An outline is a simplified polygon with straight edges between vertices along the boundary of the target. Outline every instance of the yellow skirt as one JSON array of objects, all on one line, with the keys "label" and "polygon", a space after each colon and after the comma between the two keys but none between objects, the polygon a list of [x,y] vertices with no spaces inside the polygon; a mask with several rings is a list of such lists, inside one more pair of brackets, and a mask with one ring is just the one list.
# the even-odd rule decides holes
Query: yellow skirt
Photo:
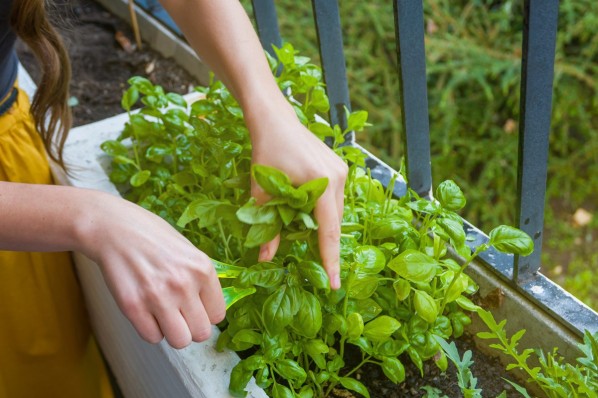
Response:
[{"label": "yellow skirt", "polygon": [[[113,395],[104,365],[92,335],[83,299],[73,268],[70,253],[33,253],[0,251],[0,398],[111,398]],[[52,178],[42,142],[36,131],[29,109],[29,102],[25,93],[20,91],[16,102],[8,112],[0,117],[0,180],[5,181],[44,184],[53,184]]]}]

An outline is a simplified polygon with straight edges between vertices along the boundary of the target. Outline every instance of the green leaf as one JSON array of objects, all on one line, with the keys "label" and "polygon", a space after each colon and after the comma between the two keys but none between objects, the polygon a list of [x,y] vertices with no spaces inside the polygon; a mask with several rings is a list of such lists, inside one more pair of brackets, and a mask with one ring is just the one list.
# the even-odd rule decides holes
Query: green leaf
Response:
[{"label": "green leaf", "polygon": [[254,372],[245,368],[243,360],[232,369],[230,378],[229,387],[229,391],[233,397],[241,398],[246,397],[247,393],[245,389],[251,378]]},{"label": "green leaf", "polygon": [[436,301],[427,293],[423,291],[419,290],[415,290],[414,301],[414,306],[418,315],[431,324],[435,321],[438,315],[439,310]]},{"label": "green leaf", "polygon": [[256,198],[249,198],[251,199],[237,211],[236,215],[239,220],[247,224],[275,224],[278,220],[278,213],[275,207],[271,206],[261,206],[256,204]]},{"label": "green leaf", "polygon": [[411,291],[411,285],[407,280],[400,278],[399,278],[393,282],[393,287],[395,291],[397,298],[397,300],[402,301],[406,299],[409,295]]},{"label": "green leaf", "polygon": [[132,86],[127,89],[127,90],[123,95],[121,102],[121,107],[128,112],[138,100],[139,98],[139,92],[137,88],[138,87]]},{"label": "green leaf", "polygon": [[455,301],[459,306],[467,311],[476,312],[479,314],[479,310],[482,308],[478,306],[471,301],[471,300],[464,296],[459,296]]},{"label": "green leaf", "polygon": [[252,345],[257,345],[261,344],[262,340],[262,335],[254,330],[248,329],[242,329],[233,336],[232,341],[235,343],[248,343]]},{"label": "green leaf", "polygon": [[148,179],[151,175],[151,171],[147,170],[141,170],[143,171],[139,171],[133,175],[130,179],[130,184],[134,187],[139,187],[149,180]]},{"label": "green leaf", "polygon": [[382,364],[382,369],[384,373],[393,383],[397,384],[403,382],[405,379],[405,370],[403,364],[397,358],[391,357],[384,357]]},{"label": "green leaf", "polygon": [[222,289],[222,291],[226,305],[226,309],[228,309],[234,304],[238,301],[245,297],[251,295],[256,292],[256,289],[252,287],[248,288],[227,287]]},{"label": "green leaf", "polygon": [[325,358],[323,354],[327,354],[330,350],[329,346],[320,339],[307,339],[303,344],[304,349],[307,354],[313,359],[317,366],[321,369],[326,369],[326,362]]},{"label": "green leaf", "polygon": [[334,134],[332,128],[328,125],[323,123],[317,122],[313,123],[311,123],[308,127],[311,132],[317,136],[320,140],[324,140],[327,137],[332,137]]},{"label": "green leaf", "polygon": [[466,203],[466,199],[458,185],[452,180],[446,180],[439,185],[436,190],[436,198],[440,203],[442,207],[448,210],[455,211],[462,209]]},{"label": "green leaf", "polygon": [[178,220],[176,225],[182,228],[186,226],[190,221],[198,220],[199,226],[201,229],[217,223],[222,213],[227,209],[237,209],[228,203],[216,200],[211,200],[203,198],[199,198],[189,203]]},{"label": "green leaf", "polygon": [[128,156],[128,148],[119,141],[115,140],[109,140],[102,143],[100,147],[107,154],[112,157],[119,156]]},{"label": "green leaf", "polygon": [[349,116],[347,120],[347,131],[362,131],[367,122],[368,116],[368,112],[363,110],[360,111],[352,112]]},{"label": "green leaf", "polygon": [[364,328],[364,322],[362,316],[358,313],[355,312],[350,314],[347,318],[347,334],[350,339],[356,339],[362,335]]},{"label": "green leaf", "polygon": [[277,286],[281,283],[285,276],[286,270],[277,264],[268,262],[262,262],[245,269],[241,273],[238,278],[238,281],[241,286],[250,286],[254,285],[269,288]]},{"label": "green leaf", "polygon": [[376,247],[372,246],[361,246],[355,249],[354,256],[355,261],[357,264],[357,270],[360,272],[367,273],[376,274],[383,270],[386,263],[386,259],[383,252]]},{"label": "green leaf", "polygon": [[276,361],[275,365],[277,370],[284,378],[288,380],[295,381],[299,384],[303,384],[306,379],[307,375],[305,371],[296,361],[289,359],[281,359]]},{"label": "green leaf", "polygon": [[170,92],[166,94],[167,99],[173,104],[184,108],[187,108],[187,103],[182,95],[175,93]]},{"label": "green leaf", "polygon": [[288,190],[288,188],[292,186],[290,178],[283,172],[275,168],[263,165],[254,164],[251,170],[251,174],[259,186],[267,193],[273,196],[283,196]]},{"label": "green leaf", "polygon": [[364,327],[363,335],[369,339],[374,342],[381,342],[389,338],[395,331],[399,329],[401,325],[399,321],[391,317],[386,315],[382,315],[367,323]]},{"label": "green leaf", "polygon": [[271,224],[256,224],[252,225],[248,232],[244,245],[244,246],[249,248],[256,247],[260,245],[268,242],[272,240],[280,233],[282,227],[282,223],[279,219],[278,222]]},{"label": "green leaf", "polygon": [[303,302],[295,316],[293,318],[291,325],[297,334],[304,337],[311,338],[315,338],[322,326],[322,312],[320,303],[316,296],[309,292],[302,289]]},{"label": "green leaf", "polygon": [[301,261],[297,266],[297,268],[302,277],[306,279],[311,285],[319,289],[330,289],[329,280],[327,273],[321,265],[315,262],[311,261]]},{"label": "green leaf", "polygon": [[294,219],[297,214],[297,210],[287,205],[277,205],[275,207],[279,213],[280,217],[283,222],[285,226],[288,226]]},{"label": "green leaf", "polygon": [[382,312],[382,307],[374,300],[370,298],[367,298],[362,300],[349,300],[348,306],[347,308],[348,312],[358,312],[362,317],[364,322],[367,322],[373,319],[377,316]]},{"label": "green leaf", "polygon": [[269,334],[275,335],[281,332],[285,327],[291,323],[293,319],[292,304],[288,294],[287,293],[287,286],[284,285],[280,287],[265,300],[262,311],[262,315],[265,326]]},{"label": "green leaf", "polygon": [[349,286],[348,295],[350,298],[359,299],[365,299],[373,295],[378,287],[379,281],[378,276],[373,275],[363,274],[366,276],[361,276],[351,281]]},{"label": "green leaf", "polygon": [[502,252],[516,254],[526,256],[532,253],[534,249],[533,241],[529,235],[518,229],[510,226],[502,225],[493,229],[489,234],[490,238],[488,244],[493,246],[498,250]]},{"label": "green leaf", "polygon": [[466,236],[463,227],[462,223],[450,218],[441,218],[436,221],[437,225],[453,240],[456,246],[460,246],[464,244]]},{"label": "green leaf", "polygon": [[212,259],[210,259],[217,273],[218,278],[224,279],[225,278],[235,278],[241,274],[247,268],[232,265],[228,264]]},{"label": "green leaf", "polygon": [[371,398],[370,397],[369,393],[366,387],[360,382],[353,378],[347,377],[340,377],[339,381],[343,387],[349,390],[354,391],[362,395],[367,398]]},{"label": "green leaf", "polygon": [[295,396],[291,390],[287,387],[280,384],[275,383],[272,388],[273,398],[295,398]]},{"label": "green leaf", "polygon": [[302,209],[302,211],[308,213],[312,211],[317,201],[325,191],[328,185],[329,181],[327,177],[323,177],[308,181],[297,188],[298,191],[304,192],[307,194],[307,198],[306,208]]},{"label": "green leaf", "polygon": [[439,268],[438,262],[431,257],[414,249],[407,249],[388,263],[388,267],[390,268],[403,278],[413,282],[430,282]]}]

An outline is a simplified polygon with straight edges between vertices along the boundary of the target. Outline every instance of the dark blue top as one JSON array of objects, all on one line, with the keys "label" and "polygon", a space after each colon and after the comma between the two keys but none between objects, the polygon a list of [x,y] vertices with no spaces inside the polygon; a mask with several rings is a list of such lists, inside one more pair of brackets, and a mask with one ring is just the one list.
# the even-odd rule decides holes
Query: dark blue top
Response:
[{"label": "dark blue top", "polygon": [[10,12],[13,0],[0,0],[0,100],[4,98],[12,88],[17,77],[18,66],[18,62],[15,50],[16,35],[12,30],[10,26]]}]

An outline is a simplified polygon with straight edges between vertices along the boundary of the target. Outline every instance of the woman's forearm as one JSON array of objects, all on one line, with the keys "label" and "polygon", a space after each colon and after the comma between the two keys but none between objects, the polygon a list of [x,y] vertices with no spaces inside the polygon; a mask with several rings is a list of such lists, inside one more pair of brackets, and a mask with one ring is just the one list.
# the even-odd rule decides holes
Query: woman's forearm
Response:
[{"label": "woman's forearm", "polygon": [[[279,108],[290,109],[275,82],[258,38],[245,11],[238,0],[161,0],[162,3],[184,33],[187,39],[202,60],[215,72],[219,79],[224,82],[246,112],[251,112],[271,106]],[[289,116],[294,116],[291,109]]]},{"label": "woman's forearm", "polygon": [[0,250],[31,251],[67,251],[80,249],[80,238],[79,234],[81,223],[85,223],[85,210],[98,195],[92,191],[77,189],[68,187],[0,182]]}]

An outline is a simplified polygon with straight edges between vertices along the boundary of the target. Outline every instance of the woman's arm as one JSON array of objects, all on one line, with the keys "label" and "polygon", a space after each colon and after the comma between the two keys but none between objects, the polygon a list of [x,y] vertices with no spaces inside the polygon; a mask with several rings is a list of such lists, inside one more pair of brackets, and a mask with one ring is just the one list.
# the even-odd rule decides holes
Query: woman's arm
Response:
[{"label": "woman's arm", "polygon": [[[319,244],[323,262],[331,281],[332,288],[340,287],[339,271],[340,231],[344,201],[344,186],[348,167],[324,144],[300,124],[293,110],[279,89],[273,77],[258,38],[247,15],[238,0],[161,0],[163,5],[174,19],[200,57],[228,87],[242,107],[250,133],[253,147],[252,162],[276,167],[286,172],[296,185],[318,177],[329,177],[329,186],[316,205],[315,214],[319,224]],[[277,249],[278,238],[261,248],[260,260],[272,259]],[[251,193],[260,201],[266,201],[267,197],[254,182]]]},{"label": "woman's arm", "polygon": [[0,250],[37,251],[79,251],[95,261],[100,267],[108,287],[120,308],[143,338],[155,344],[165,336],[169,344],[179,349],[194,341],[203,341],[209,337],[212,325],[220,322],[225,316],[225,306],[219,282],[209,258],[195,247],[164,220],[139,206],[114,196],[97,191],[67,187],[0,182]]}]

